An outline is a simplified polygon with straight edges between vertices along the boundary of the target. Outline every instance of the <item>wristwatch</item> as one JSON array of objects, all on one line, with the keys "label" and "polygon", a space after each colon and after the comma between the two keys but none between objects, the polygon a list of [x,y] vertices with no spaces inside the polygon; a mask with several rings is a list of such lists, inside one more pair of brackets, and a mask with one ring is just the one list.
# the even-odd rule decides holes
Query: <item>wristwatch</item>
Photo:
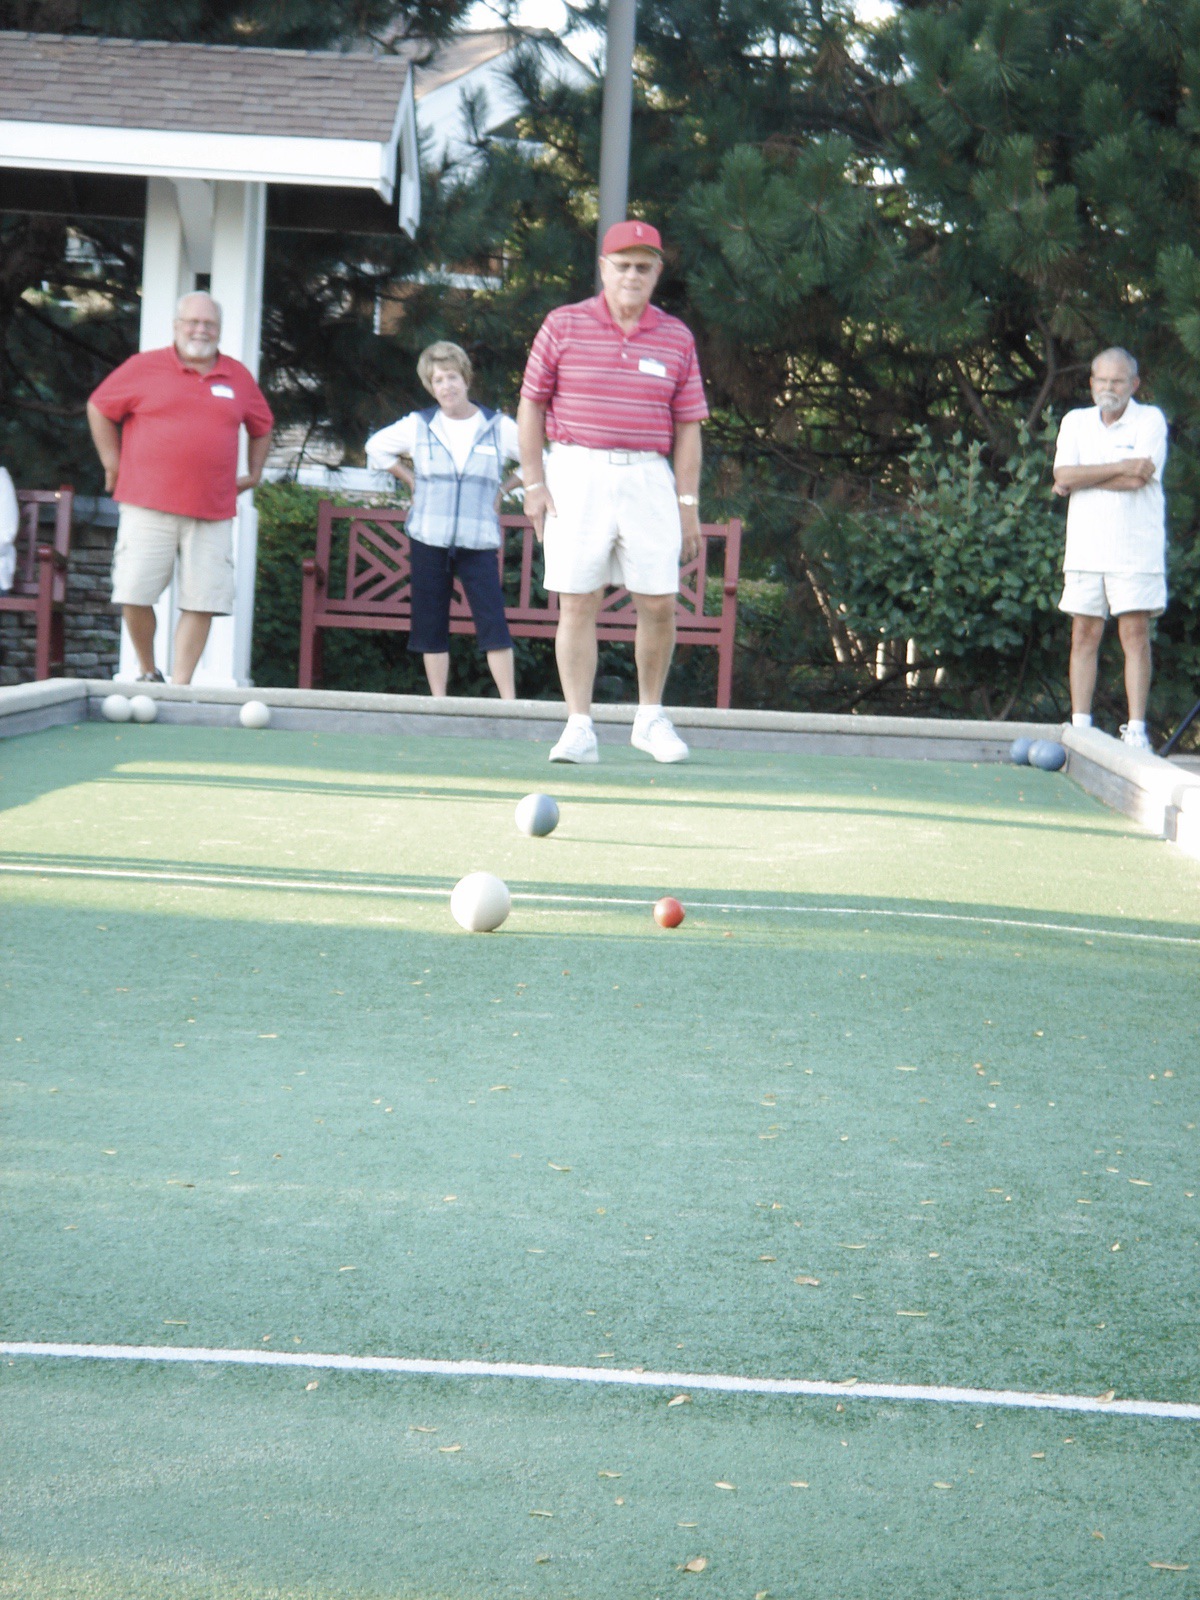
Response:
[{"label": "wristwatch", "polygon": [[696,507],[699,503],[698,496],[689,494],[682,494],[677,496],[678,503],[683,506],[690,507]]}]

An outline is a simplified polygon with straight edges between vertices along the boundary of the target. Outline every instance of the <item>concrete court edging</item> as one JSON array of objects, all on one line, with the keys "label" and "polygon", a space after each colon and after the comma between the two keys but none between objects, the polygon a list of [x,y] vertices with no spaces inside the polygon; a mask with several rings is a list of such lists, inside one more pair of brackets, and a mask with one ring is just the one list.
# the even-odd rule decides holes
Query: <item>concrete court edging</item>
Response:
[{"label": "concrete court edging", "polygon": [[[319,732],[359,732],[513,738],[553,742],[564,724],[567,709],[562,702],[448,697],[434,702],[426,695],[392,695],[292,689],[224,689],[138,684],[136,690],[150,693],[159,701],[161,720],[234,725],[237,707],[249,699],[261,699],[273,709],[273,726]],[[995,723],[950,719],[919,719],[673,707],[668,712],[694,747],[973,761],[1003,761],[1014,737],[1058,737],[1057,724]],[[599,739],[604,744],[625,743],[635,710],[629,705],[597,705],[593,713]],[[106,680],[87,680],[89,717],[99,717],[102,698],[116,689],[131,689]]]},{"label": "concrete court edging", "polygon": [[1149,751],[1131,749],[1118,740],[1095,729],[1077,729],[1067,725],[1060,736],[1068,751],[1066,772],[1082,789],[1124,814],[1155,835],[1175,843],[1183,852],[1200,860],[1200,775],[1178,766]]},{"label": "concrete court edging", "polygon": [[[988,762],[1004,761],[1014,737],[1060,738],[1068,749],[1067,775],[1089,793],[1191,856],[1200,858],[1200,777],[1151,753],[1132,750],[1100,731],[1042,724],[856,716],[682,707],[669,711],[693,746],[754,751]],[[235,726],[240,704],[258,698],[272,707],[274,726],[304,731],[504,738],[551,741],[562,727],[566,707],[557,702],[448,698],[435,703],[428,697],[290,689],[228,689],[137,684],[136,690],[156,698],[164,722]],[[0,688],[0,738],[99,717],[105,695],[135,686],[107,680],[50,680]],[[605,744],[623,743],[634,713],[631,706],[599,705],[594,713],[599,739]]]}]

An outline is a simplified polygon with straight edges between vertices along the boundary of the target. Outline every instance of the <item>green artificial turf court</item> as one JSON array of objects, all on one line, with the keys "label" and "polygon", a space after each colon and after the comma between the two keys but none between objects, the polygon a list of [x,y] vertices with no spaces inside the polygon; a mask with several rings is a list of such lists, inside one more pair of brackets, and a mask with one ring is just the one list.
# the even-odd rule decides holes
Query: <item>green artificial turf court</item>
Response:
[{"label": "green artificial turf court", "polygon": [[[0,1355],[6,1434],[0,1595],[23,1599],[384,1600],[627,1600],[696,1593],[731,1599],[1200,1595],[1199,1414],[1128,1415],[1123,1402],[1200,1403],[1196,972],[1200,943],[1200,866],[1105,810],[1060,776],[1006,767],[700,751],[686,768],[661,768],[618,746],[594,769],[549,768],[539,744],[85,724],[0,744],[0,938],[5,1145],[0,1338],[10,1344],[254,1353],[256,1362]],[[496,935],[462,934],[447,912],[454,880],[481,867],[506,877],[515,909]],[[334,1370],[337,1356],[534,1364],[534,1377]],[[512,807],[535,787],[560,799],[561,827],[546,840],[518,834]],[[714,1391],[698,1379],[813,1379],[839,1390],[801,1395]],[[902,1398],[904,1385],[1018,1392],[1016,1406]],[[656,929],[649,905],[669,891],[689,908],[680,930]],[[1116,1399],[1088,1412],[1034,1408],[1043,1393]],[[312,1365],[264,1365],[271,1352],[311,1357]]]}]

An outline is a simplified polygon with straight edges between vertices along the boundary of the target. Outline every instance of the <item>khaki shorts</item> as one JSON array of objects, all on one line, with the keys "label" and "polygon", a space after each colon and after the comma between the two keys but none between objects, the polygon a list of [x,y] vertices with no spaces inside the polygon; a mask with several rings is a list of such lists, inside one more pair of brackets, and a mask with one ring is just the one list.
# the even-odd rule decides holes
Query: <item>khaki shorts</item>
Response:
[{"label": "khaki shorts", "polygon": [[608,451],[554,443],[546,460],[546,482],[558,515],[545,519],[545,589],[559,593],[590,593],[605,586],[623,584],[629,591],[646,595],[673,594],[678,591],[681,527],[674,476],[667,458],[656,452]]},{"label": "khaki shorts", "polygon": [[206,521],[126,504],[121,506],[112,573],[112,603],[147,606],[155,604],[171,581],[178,558],[179,576],[177,600],[180,609],[215,614],[231,614],[234,604],[234,576],[231,520]]},{"label": "khaki shorts", "polygon": [[1166,608],[1167,598],[1165,576],[1160,573],[1115,573],[1064,571],[1064,591],[1058,608],[1068,614],[1105,618],[1132,612],[1146,612],[1153,616],[1161,615]]}]

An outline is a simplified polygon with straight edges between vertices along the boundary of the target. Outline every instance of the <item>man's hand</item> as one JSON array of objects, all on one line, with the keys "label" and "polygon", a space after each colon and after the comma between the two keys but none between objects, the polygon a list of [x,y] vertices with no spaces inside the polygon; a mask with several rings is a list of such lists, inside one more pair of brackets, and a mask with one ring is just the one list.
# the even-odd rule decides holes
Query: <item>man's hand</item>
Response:
[{"label": "man's hand", "polygon": [[119,426],[108,418],[89,401],[86,408],[87,418],[93,441],[105,473],[105,493],[110,494],[115,485],[119,469],[121,438]]},{"label": "man's hand", "polygon": [[686,565],[698,557],[701,547],[701,531],[699,511],[698,507],[680,506],[680,517],[682,534],[681,555],[681,565]]},{"label": "man's hand", "polygon": [[255,488],[259,485],[270,449],[272,435],[268,434],[249,437],[247,449],[247,472],[237,477],[235,487],[238,494]]},{"label": "man's hand", "polygon": [[524,512],[533,524],[535,535],[539,543],[543,541],[545,520],[547,516],[557,516],[556,508],[552,497],[547,487],[542,484],[526,490],[524,501]]},{"label": "man's hand", "polygon": [[392,464],[388,470],[397,481],[407,486],[410,491],[415,490],[415,473],[398,460]]}]

